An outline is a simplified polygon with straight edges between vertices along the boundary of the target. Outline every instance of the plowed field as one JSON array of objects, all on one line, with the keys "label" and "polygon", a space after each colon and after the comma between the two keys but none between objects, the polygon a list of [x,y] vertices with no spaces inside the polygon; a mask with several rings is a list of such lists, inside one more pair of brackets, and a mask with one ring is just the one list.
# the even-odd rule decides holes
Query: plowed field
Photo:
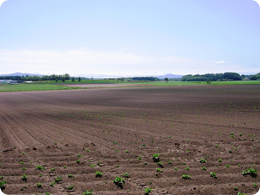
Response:
[{"label": "plowed field", "polygon": [[[259,176],[260,170],[260,85],[237,85],[235,86],[193,86],[150,88],[91,89],[58,91],[14,92],[0,93],[0,177],[0,182],[7,181],[2,191],[6,194],[43,194],[47,193],[59,195],[72,194],[79,195],[88,190],[93,190],[93,194],[144,194],[145,188],[152,188],[151,194],[224,194],[235,195],[239,192],[250,194],[256,193],[260,186]],[[113,181],[117,176],[124,177],[125,181],[120,188]],[[258,175],[251,174],[243,175],[242,172],[250,168],[256,170]],[[159,158],[160,164],[153,159],[153,154],[160,154]],[[183,174],[190,175],[190,179],[182,179]],[[102,177],[96,177],[96,171],[102,172]],[[216,178],[211,177],[210,172],[216,173]],[[121,176],[125,173],[129,173],[129,178]],[[22,179],[23,174],[27,174],[27,179]],[[50,186],[56,179],[56,185]]]}]

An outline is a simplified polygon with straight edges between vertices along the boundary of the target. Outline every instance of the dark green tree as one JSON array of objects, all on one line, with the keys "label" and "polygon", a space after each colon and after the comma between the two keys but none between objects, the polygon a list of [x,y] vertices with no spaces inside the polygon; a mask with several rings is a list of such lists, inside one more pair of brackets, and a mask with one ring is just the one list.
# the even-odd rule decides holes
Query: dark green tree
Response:
[{"label": "dark green tree", "polygon": [[167,78],[163,79],[167,82],[165,83],[168,83],[169,79]]},{"label": "dark green tree", "polygon": [[81,82],[81,77],[78,77],[78,82]]},{"label": "dark green tree", "polygon": [[71,80],[73,81],[71,82],[75,82],[75,78],[73,76]]}]

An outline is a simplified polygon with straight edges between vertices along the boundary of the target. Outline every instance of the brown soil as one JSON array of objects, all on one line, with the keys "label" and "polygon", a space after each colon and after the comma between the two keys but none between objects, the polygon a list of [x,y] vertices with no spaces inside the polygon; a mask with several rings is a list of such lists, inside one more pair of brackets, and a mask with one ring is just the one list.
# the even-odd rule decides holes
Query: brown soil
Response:
[{"label": "brown soil", "polygon": [[[59,195],[68,194],[81,194],[85,191],[93,189],[93,194],[144,194],[144,189],[148,187],[152,189],[152,194],[236,194],[240,192],[251,194],[256,193],[260,186],[259,177],[243,176],[241,172],[252,167],[260,173],[260,122],[260,85],[244,85],[242,86],[193,86],[150,88],[129,88],[55,91],[25,92],[0,93],[0,176],[5,176],[0,181],[8,181],[3,192],[7,194],[43,194],[47,193]],[[122,176],[123,172],[129,174],[121,188],[112,183],[116,176]],[[155,172],[159,165],[153,161],[152,156],[156,153],[160,154],[160,159],[163,163],[163,172]],[[63,180],[51,188],[50,184],[60,175]],[[190,175],[191,179],[185,180],[181,178],[184,173]],[[95,176],[96,171],[101,171],[104,175],[100,178]],[[24,173],[28,175],[27,182],[20,179]],[[214,172],[218,175],[216,179],[210,177],[210,172]],[[45,170],[41,171],[36,169],[36,165],[42,165]],[[35,183],[42,183],[42,188],[37,188]],[[71,185],[76,186],[71,190],[66,189]],[[208,161],[200,164],[202,158]],[[203,166],[207,166],[207,170],[201,170]],[[253,183],[257,183],[258,187],[254,188]],[[69,173],[75,177],[68,178]],[[222,162],[217,161],[222,158]]]},{"label": "brown soil", "polygon": [[77,87],[89,89],[90,88],[118,88],[125,87],[123,88],[128,87],[141,87],[152,86],[148,84],[111,84],[113,83],[109,84],[107,83],[103,84],[105,83],[93,84],[80,84],[76,83],[74,84],[59,84],[61,85],[65,85],[71,87]]}]

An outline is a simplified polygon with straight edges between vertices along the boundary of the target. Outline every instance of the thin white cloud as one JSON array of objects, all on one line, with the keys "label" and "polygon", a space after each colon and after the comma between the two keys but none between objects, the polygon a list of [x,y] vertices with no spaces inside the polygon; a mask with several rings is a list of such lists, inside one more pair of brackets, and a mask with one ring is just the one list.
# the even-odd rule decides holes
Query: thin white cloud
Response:
[{"label": "thin white cloud", "polygon": [[215,64],[226,64],[226,62],[224,61],[219,61],[215,62]]},{"label": "thin white cloud", "polygon": [[0,0],[0,8],[4,2],[8,0]]},{"label": "thin white cloud", "polygon": [[[123,51],[115,51],[111,52],[103,51],[93,51],[85,49],[79,49],[63,51],[41,50],[8,50],[2,49],[0,52],[0,74],[3,74],[15,72],[25,72],[32,73],[51,74],[53,73],[58,74],[69,73],[73,75],[89,75],[93,74],[97,75],[99,74],[128,76],[135,75],[155,75],[168,73],[179,74],[191,74],[206,73],[213,72],[211,73],[230,71],[243,72],[247,72],[249,69],[240,65],[236,65],[221,63],[216,63],[216,61],[210,60],[202,60],[173,56],[145,56]],[[250,70],[248,71],[257,72],[257,70]]]}]

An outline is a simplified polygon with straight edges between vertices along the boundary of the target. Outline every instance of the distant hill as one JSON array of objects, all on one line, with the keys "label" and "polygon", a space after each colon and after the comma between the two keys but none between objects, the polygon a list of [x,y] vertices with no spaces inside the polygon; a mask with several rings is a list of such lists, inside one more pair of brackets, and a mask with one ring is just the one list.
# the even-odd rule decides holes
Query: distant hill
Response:
[{"label": "distant hill", "polygon": [[169,79],[174,78],[182,78],[183,75],[167,74],[165,75],[154,76],[160,79],[169,78]]},{"label": "distant hill", "polygon": [[15,72],[17,73],[5,74],[1,74],[0,76],[24,76],[28,75],[29,76],[44,76],[40,74],[35,74],[27,73]]}]

